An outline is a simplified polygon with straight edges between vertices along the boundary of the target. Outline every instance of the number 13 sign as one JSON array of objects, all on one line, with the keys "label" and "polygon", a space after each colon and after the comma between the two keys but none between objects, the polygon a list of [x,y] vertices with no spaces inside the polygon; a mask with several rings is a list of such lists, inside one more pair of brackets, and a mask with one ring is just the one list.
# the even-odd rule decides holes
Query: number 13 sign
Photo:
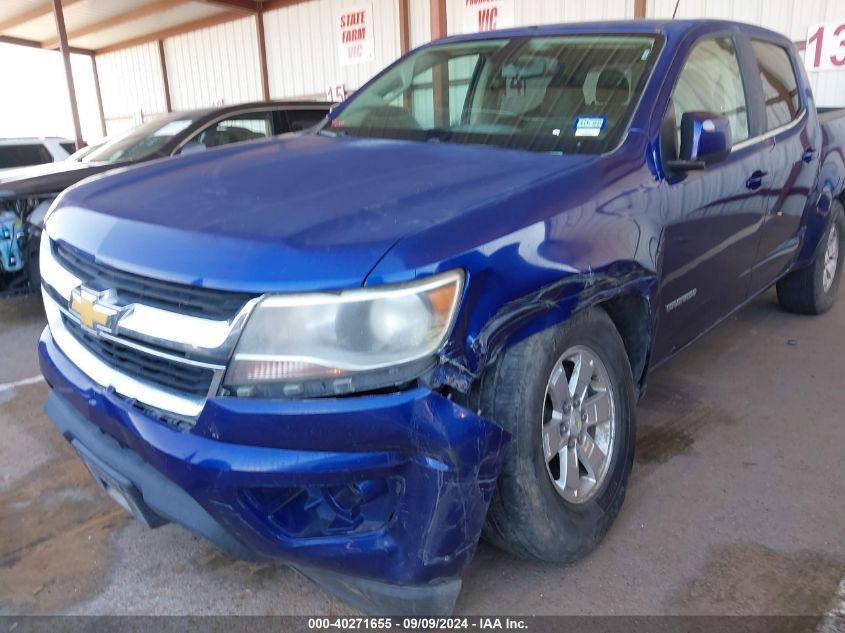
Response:
[{"label": "number 13 sign", "polygon": [[845,22],[838,24],[832,23],[810,26],[805,55],[805,65],[809,71],[817,71],[845,69]]}]

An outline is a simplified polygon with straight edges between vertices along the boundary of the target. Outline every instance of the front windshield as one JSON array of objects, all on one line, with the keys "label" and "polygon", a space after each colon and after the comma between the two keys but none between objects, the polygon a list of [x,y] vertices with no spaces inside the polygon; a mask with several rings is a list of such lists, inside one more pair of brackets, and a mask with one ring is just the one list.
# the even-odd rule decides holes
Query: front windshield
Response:
[{"label": "front windshield", "polygon": [[153,155],[176,135],[181,133],[194,122],[188,117],[178,118],[167,117],[145,123],[114,139],[109,141],[81,158],[81,162],[88,163],[106,162],[111,163],[146,159]]},{"label": "front windshield", "polygon": [[656,55],[656,38],[648,35],[579,35],[571,36],[518,37],[483,40],[430,46],[414,53],[352,97],[323,132],[368,137],[490,145],[535,151],[595,154],[612,149],[622,137]]}]

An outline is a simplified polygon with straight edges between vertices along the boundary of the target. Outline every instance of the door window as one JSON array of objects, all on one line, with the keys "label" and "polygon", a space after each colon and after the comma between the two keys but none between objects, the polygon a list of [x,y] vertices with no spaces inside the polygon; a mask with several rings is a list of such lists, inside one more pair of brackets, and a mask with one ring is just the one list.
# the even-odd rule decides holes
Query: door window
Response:
[{"label": "door window", "polygon": [[789,55],[785,49],[777,45],[762,41],[754,40],[752,46],[759,67],[764,93],[766,108],[767,130],[774,130],[789,123],[800,115],[802,108],[797,79]]},{"label": "door window", "polygon": [[53,160],[52,156],[44,146],[39,144],[21,144],[19,145],[4,145],[0,146],[0,168],[7,168],[40,164],[52,162]]},{"label": "door window", "polygon": [[256,112],[237,115],[217,122],[199,132],[185,147],[198,148],[211,148],[271,136],[273,132],[272,112]]},{"label": "door window", "polygon": [[674,91],[668,116],[672,118],[671,124],[675,127],[676,146],[680,146],[680,129],[683,113],[702,111],[727,117],[731,124],[732,142],[736,144],[749,138],[749,123],[747,101],[739,65],[732,38],[718,38],[702,42],[695,46],[682,71]]},{"label": "door window", "polygon": [[288,110],[286,113],[289,125],[290,132],[296,132],[305,130],[321,122],[327,116],[328,110]]}]

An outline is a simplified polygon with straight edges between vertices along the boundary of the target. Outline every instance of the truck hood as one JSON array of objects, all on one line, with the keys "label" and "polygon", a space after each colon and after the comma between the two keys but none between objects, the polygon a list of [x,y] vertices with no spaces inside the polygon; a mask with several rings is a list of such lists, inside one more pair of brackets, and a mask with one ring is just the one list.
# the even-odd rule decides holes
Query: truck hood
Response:
[{"label": "truck hood", "polygon": [[150,277],[214,288],[256,292],[342,289],[361,285],[377,262],[402,238],[451,221],[464,213],[516,193],[566,169],[589,161],[593,157],[559,156],[481,147],[308,135],[248,143],[181,158],[158,161],[91,180],[68,190],[46,222],[49,234],[106,264]]},{"label": "truck hood", "polygon": [[105,163],[83,163],[76,161],[60,161],[38,165],[0,171],[0,202],[5,198],[19,198],[38,197],[54,195],[87,177],[120,166],[115,164]]}]

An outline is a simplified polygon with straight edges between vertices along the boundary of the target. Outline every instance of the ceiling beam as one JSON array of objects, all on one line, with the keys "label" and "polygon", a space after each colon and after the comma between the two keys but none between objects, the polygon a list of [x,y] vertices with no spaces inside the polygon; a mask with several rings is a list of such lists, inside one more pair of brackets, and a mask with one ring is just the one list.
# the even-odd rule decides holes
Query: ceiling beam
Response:
[{"label": "ceiling beam", "polygon": [[196,20],[155,32],[112,44],[95,50],[95,54],[98,55],[173,37],[205,28],[244,18],[243,12],[235,11],[221,13]]},{"label": "ceiling beam", "polygon": [[[5,43],[34,48],[43,49],[42,42],[9,36],[0,35],[0,43]],[[69,46],[69,52],[75,54],[81,54],[90,56],[94,55],[94,51],[90,49]],[[50,50],[56,51],[59,47],[56,47]]]},{"label": "ceiling beam", "polygon": [[[91,23],[68,31],[68,39],[71,40],[91,34],[157,13],[163,12],[187,3],[190,0],[159,0],[150,4],[142,5],[132,10],[114,15],[97,22]],[[58,39],[51,39],[43,43],[43,48],[52,48],[58,46]]]},{"label": "ceiling beam", "polygon": [[265,0],[262,4],[262,8],[264,12],[270,11],[287,7],[301,3],[307,0]]},{"label": "ceiling beam", "polygon": [[205,4],[214,5],[232,10],[239,10],[248,13],[257,13],[259,10],[260,2],[253,0],[198,0]]},{"label": "ceiling beam", "polygon": [[[51,0],[48,0],[40,5],[10,18],[4,21],[0,22],[0,33],[37,19],[53,14],[53,4]],[[61,5],[65,8],[81,0],[63,0]]]}]

